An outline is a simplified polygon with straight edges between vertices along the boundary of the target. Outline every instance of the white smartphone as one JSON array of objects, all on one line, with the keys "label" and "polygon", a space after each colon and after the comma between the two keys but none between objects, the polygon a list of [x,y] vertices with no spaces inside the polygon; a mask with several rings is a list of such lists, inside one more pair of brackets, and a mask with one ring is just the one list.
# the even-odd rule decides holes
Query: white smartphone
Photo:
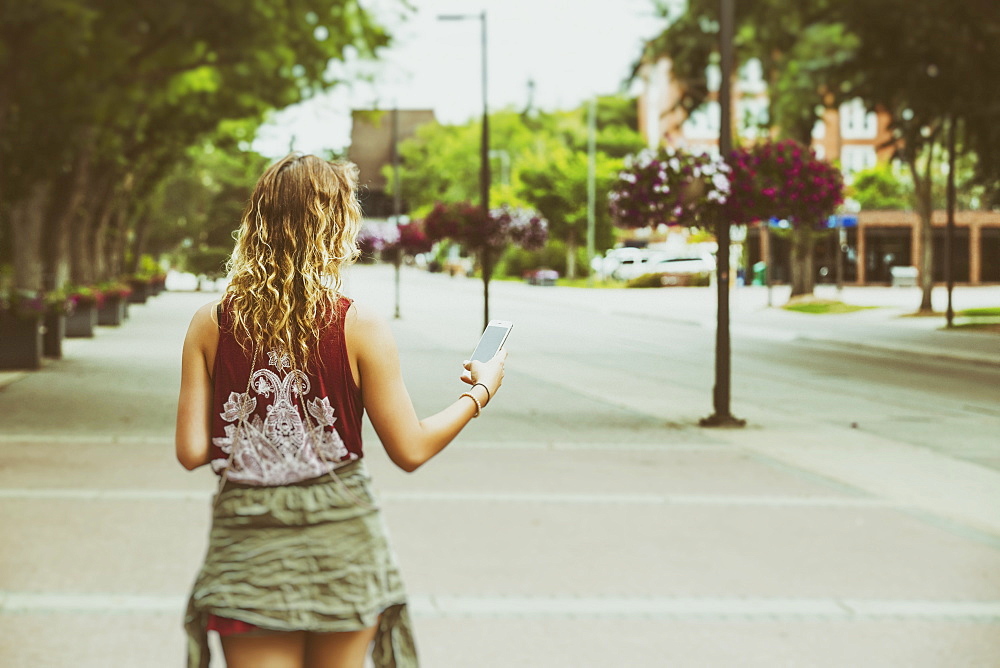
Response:
[{"label": "white smartphone", "polygon": [[476,361],[487,362],[491,360],[502,347],[509,334],[512,327],[512,322],[508,321],[494,320],[489,322],[483,334],[470,359]]}]

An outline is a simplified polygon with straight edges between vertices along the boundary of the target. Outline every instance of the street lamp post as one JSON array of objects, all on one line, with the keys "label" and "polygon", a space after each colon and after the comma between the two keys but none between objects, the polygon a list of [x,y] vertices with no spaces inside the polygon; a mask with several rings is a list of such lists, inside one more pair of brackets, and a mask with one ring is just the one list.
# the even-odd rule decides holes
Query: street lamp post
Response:
[{"label": "street lamp post", "polygon": [[[731,393],[731,351],[729,305],[730,259],[730,221],[721,213],[716,223],[717,253],[717,312],[715,382],[713,392],[714,413],[700,421],[701,426],[714,426],[737,427],[745,425],[745,421],[736,418],[730,413]],[[721,79],[719,92],[720,116],[720,126],[719,151],[722,156],[727,156],[732,150],[732,115],[731,89],[735,11],[734,0],[720,0],[720,43]]]},{"label": "street lamp post", "polygon": [[[481,72],[482,94],[482,127],[480,149],[480,204],[483,223],[488,219],[490,205],[489,198],[491,177],[489,159],[489,127],[487,93],[487,14],[484,9],[480,14],[459,14],[439,15],[437,19],[448,21],[479,20],[481,24]],[[484,330],[489,322],[489,282],[492,272],[492,258],[488,247],[484,244],[481,253],[481,259],[484,289]]]}]

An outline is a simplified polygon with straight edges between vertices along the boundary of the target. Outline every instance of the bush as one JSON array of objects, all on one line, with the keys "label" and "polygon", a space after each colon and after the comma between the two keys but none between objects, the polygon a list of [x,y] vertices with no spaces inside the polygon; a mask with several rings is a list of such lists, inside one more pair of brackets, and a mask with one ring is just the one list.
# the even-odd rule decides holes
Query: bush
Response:
[{"label": "bush", "polygon": [[[530,251],[515,247],[509,247],[499,261],[496,268],[496,275],[512,278],[522,278],[525,273],[538,269],[551,269],[557,271],[560,276],[567,276],[566,247],[563,242],[550,239],[542,249]],[[586,256],[586,247],[577,247],[577,255],[576,268],[578,277],[587,277],[590,272],[589,262]]]},{"label": "bush", "polygon": [[689,274],[651,273],[641,275],[628,281],[625,287],[632,288],[651,288],[684,286],[689,287],[706,287],[710,285],[710,273]]},{"label": "bush", "polygon": [[232,249],[220,247],[207,247],[200,249],[192,249],[187,251],[184,257],[184,263],[187,270],[195,274],[202,274],[214,279],[226,274],[226,265]]}]

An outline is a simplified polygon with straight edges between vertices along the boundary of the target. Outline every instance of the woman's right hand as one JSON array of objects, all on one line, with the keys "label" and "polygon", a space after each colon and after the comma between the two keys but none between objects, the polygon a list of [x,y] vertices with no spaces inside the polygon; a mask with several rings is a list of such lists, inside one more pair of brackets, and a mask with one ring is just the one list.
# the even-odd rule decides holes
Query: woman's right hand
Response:
[{"label": "woman's right hand", "polygon": [[508,351],[500,350],[489,362],[471,361],[466,360],[463,364],[465,371],[460,378],[469,385],[482,384],[489,390],[490,398],[496,395],[502,383],[504,375],[504,366]]}]

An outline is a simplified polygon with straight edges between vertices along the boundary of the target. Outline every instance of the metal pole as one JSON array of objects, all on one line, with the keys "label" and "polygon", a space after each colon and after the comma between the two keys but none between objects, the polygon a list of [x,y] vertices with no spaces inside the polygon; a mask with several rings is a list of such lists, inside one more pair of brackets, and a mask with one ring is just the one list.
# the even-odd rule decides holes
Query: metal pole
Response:
[{"label": "metal pole", "polygon": [[597,100],[596,96],[591,99],[588,114],[588,163],[587,186],[587,237],[588,285],[592,286],[594,282],[592,264],[595,254],[596,200],[596,112]]},{"label": "metal pole", "polygon": [[956,120],[953,114],[949,120],[948,147],[949,154],[948,159],[949,168],[947,180],[947,222],[945,240],[945,271],[947,286],[947,298],[946,323],[949,328],[953,327],[954,314],[952,296],[954,285],[954,240],[956,195],[955,173],[956,165]]},{"label": "metal pole", "polygon": [[[715,413],[699,422],[703,426],[742,426],[746,423],[730,414],[731,393],[731,351],[729,311],[730,237],[730,222],[721,214],[715,222],[717,243],[717,316],[715,382],[713,394]],[[720,129],[719,148],[721,156],[727,156],[732,150],[732,111],[731,90],[735,12],[734,0],[720,0],[720,43],[721,79],[718,99],[720,106]]]},{"label": "metal pole", "polygon": [[[400,187],[400,163],[398,147],[399,135],[399,109],[396,105],[393,110],[392,143],[393,187],[393,217],[398,230],[399,221],[401,216],[402,203]],[[393,259],[395,274],[394,280],[395,286],[395,302],[394,319],[401,319],[400,304],[400,279],[402,255],[402,249],[398,244],[393,254]]]},{"label": "metal pole", "polygon": [[838,295],[842,293],[843,289],[843,255],[846,244],[846,231],[843,225],[843,218],[838,214],[837,218],[836,235],[837,233],[836,243],[836,282]]},{"label": "metal pole", "polygon": [[[484,9],[480,14],[444,15],[438,15],[439,20],[465,20],[478,18],[481,23],[481,57],[482,103],[483,109],[480,154],[480,211],[483,225],[488,221],[490,206],[489,198],[491,177],[489,159],[489,127],[487,93],[488,89],[487,62],[487,13]],[[490,249],[485,244],[480,250],[481,255],[482,275],[484,287],[484,330],[489,322],[489,283],[493,268],[493,260]]]},{"label": "metal pole", "polygon": [[[484,224],[488,219],[490,207],[489,199],[491,178],[489,160],[489,126],[487,92],[487,14],[485,10],[480,13],[481,27],[482,104],[483,108],[481,144],[480,195],[480,201],[482,212],[482,217]],[[482,267],[484,290],[484,320],[483,325],[484,331],[489,324],[489,283],[493,269],[490,249],[485,244],[482,251]]]},{"label": "metal pole", "polygon": [[772,265],[774,253],[773,245],[777,238],[772,235],[769,221],[764,221],[763,231],[767,236],[767,251],[764,258],[765,264],[765,281],[767,292],[767,305],[769,308],[773,306]]}]

